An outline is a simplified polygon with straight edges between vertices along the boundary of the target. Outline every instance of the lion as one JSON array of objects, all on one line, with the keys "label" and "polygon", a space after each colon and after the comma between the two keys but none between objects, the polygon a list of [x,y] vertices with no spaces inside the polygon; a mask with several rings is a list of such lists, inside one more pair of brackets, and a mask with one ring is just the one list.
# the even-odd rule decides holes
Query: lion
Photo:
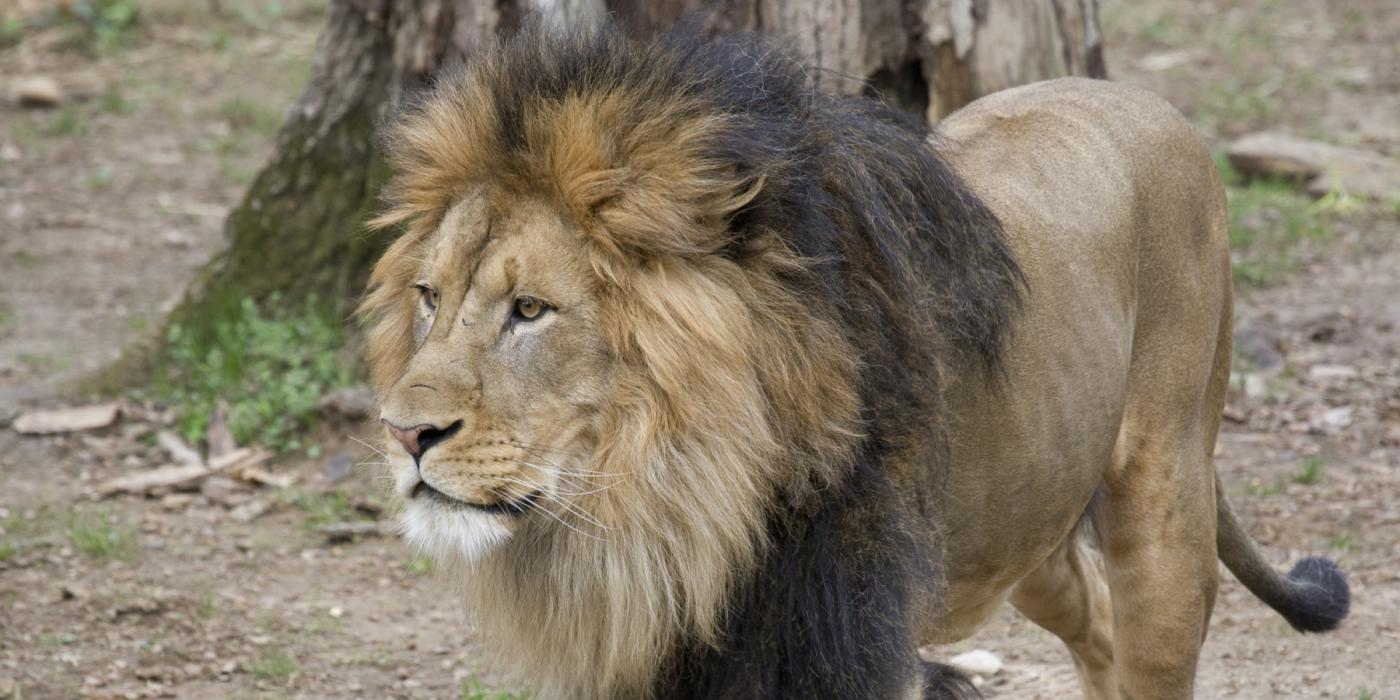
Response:
[{"label": "lion", "polygon": [[1217,558],[1300,631],[1329,631],[1348,613],[1348,584],[1332,561],[1307,557],[1286,576],[1275,573],[1234,516],[1211,461],[1230,372],[1232,296],[1223,189],[1209,153],[1184,119],[1160,98],[1111,82],[1064,78],[986,96],[931,128],[879,102],[818,91],[802,66],[752,36],[707,40],[682,29],[648,40],[608,27],[570,33],[533,26],[481,54],[395,118],[386,148],[393,172],[376,225],[401,231],[374,269],[361,311],[405,539],[448,565],[499,672],[548,698],[810,697],[816,698],[975,697],[973,685],[946,665],[922,661],[917,649],[970,636],[1004,600],[1065,641],[1089,698],[1188,698],[1217,589]]}]

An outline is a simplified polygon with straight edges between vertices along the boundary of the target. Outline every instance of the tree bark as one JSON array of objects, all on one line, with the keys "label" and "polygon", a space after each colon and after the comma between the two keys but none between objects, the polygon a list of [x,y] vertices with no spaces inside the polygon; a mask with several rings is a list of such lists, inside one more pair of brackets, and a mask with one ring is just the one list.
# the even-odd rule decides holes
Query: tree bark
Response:
[{"label": "tree bark", "polygon": [[261,300],[276,292],[292,303],[317,298],[337,314],[351,307],[386,240],[366,234],[362,224],[377,205],[377,192],[388,172],[377,150],[377,130],[390,106],[447,62],[467,58],[494,34],[514,28],[529,11],[539,11],[552,21],[572,25],[609,13],[638,32],[659,32],[687,13],[709,7],[702,21],[706,32],[763,31],[811,66],[814,82],[829,89],[873,95],[936,119],[983,94],[1017,84],[1069,74],[1104,77],[1103,50],[1095,0],[537,0],[331,0],[313,78],[287,116],[279,134],[276,152],[226,221],[227,248],[203,271],[171,318],[191,333],[210,328],[245,297]]}]

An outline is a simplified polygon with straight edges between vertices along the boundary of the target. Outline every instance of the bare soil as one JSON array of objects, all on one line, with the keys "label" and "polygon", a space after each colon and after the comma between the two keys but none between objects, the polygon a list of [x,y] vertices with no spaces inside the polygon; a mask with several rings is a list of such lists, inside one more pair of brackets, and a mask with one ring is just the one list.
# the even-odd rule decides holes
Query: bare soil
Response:
[{"label": "bare soil", "polygon": [[[61,106],[45,110],[0,103],[0,697],[461,697],[466,678],[491,672],[474,664],[470,628],[443,581],[396,539],[372,535],[337,544],[312,529],[328,520],[385,518],[371,452],[354,441],[373,432],[355,423],[332,424],[315,437],[322,456],[282,460],[272,468],[297,480],[282,491],[214,480],[195,493],[96,500],[95,483],[170,460],[149,438],[169,417],[136,406],[110,430],[55,437],[23,437],[3,426],[21,409],[74,403],[73,384],[152,333],[199,267],[220,246],[222,217],[271,148],[277,117],[308,74],[320,15],[314,6],[224,2],[224,16],[211,16],[208,4],[145,2],[143,23],[123,45],[88,51],[61,27],[27,33],[0,51],[0,92],[22,75],[54,76],[70,95]],[[1197,684],[1201,697],[1400,698],[1400,355],[1400,211],[1388,203],[1362,203],[1328,217],[1331,239],[1299,249],[1300,267],[1268,287],[1239,289],[1237,304],[1240,388],[1231,399],[1216,461],[1237,510],[1281,569],[1308,552],[1338,557],[1351,579],[1355,607],[1340,632],[1300,636],[1225,573]],[[1222,10],[1203,0],[1105,1],[1104,20],[1114,78],[1154,89],[1189,114],[1214,148],[1240,133],[1267,128],[1394,155],[1400,154],[1400,6],[1385,0],[1319,3],[1302,0],[1242,0]],[[976,637],[938,654],[988,648],[1007,662],[1004,671],[980,682],[989,698],[1063,698],[1078,694],[1069,658],[1057,641],[1007,608]],[[250,503],[268,511],[244,522]]]}]

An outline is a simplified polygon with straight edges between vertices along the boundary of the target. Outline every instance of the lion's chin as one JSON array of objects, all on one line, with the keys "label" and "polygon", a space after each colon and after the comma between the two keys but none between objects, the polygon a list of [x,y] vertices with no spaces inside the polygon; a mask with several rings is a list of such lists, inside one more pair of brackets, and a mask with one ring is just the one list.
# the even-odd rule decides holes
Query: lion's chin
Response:
[{"label": "lion's chin", "polygon": [[400,530],[404,539],[422,553],[439,560],[457,558],[470,563],[507,541],[512,534],[504,516],[465,509],[446,510],[416,501],[409,501],[400,519]]}]

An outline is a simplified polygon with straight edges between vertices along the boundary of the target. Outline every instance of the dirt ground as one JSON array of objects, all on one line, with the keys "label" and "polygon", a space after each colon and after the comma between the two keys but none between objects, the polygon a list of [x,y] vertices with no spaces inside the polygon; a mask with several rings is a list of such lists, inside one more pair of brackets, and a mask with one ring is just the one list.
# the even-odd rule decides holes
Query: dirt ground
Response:
[{"label": "dirt ground", "polygon": [[[108,477],[170,462],[150,437],[169,417],[137,406],[106,431],[54,437],[22,437],[5,426],[22,410],[73,403],[72,385],[154,331],[196,270],[219,247],[222,217],[270,150],[280,114],[309,74],[320,14],[314,3],[229,3],[217,18],[207,4],[172,1],[143,3],[143,22],[119,44],[94,46],[60,26],[0,39],[0,92],[24,76],[51,75],[68,94],[60,107],[38,110],[0,102],[0,698],[143,697],[480,697],[468,679],[491,672],[474,664],[469,624],[432,568],[392,537],[370,535],[335,543],[314,528],[341,519],[373,522],[383,511],[372,451],[354,442],[373,432],[353,421],[333,423],[317,435],[321,456],[280,461],[272,470],[296,479],[284,490],[211,479],[196,493],[96,499],[93,486]],[[1290,252],[1295,268],[1263,285],[1240,288],[1237,303],[1239,387],[1231,399],[1216,461],[1236,508],[1275,563],[1282,568],[1308,552],[1337,557],[1352,580],[1352,617],[1333,635],[1302,637],[1225,574],[1199,673],[1200,697],[1400,698],[1400,314],[1400,201],[1351,203],[1327,210],[1328,238]],[[1104,1],[1104,25],[1113,77],[1160,92],[1190,116],[1215,149],[1242,133],[1269,128],[1398,157],[1400,146],[1400,6],[1388,1],[1237,0],[1224,9],[1197,0]],[[938,654],[985,648],[1001,656],[1005,670],[980,682],[988,698],[1064,698],[1078,694],[1069,658],[1057,641],[1008,609],[975,637]]]}]

